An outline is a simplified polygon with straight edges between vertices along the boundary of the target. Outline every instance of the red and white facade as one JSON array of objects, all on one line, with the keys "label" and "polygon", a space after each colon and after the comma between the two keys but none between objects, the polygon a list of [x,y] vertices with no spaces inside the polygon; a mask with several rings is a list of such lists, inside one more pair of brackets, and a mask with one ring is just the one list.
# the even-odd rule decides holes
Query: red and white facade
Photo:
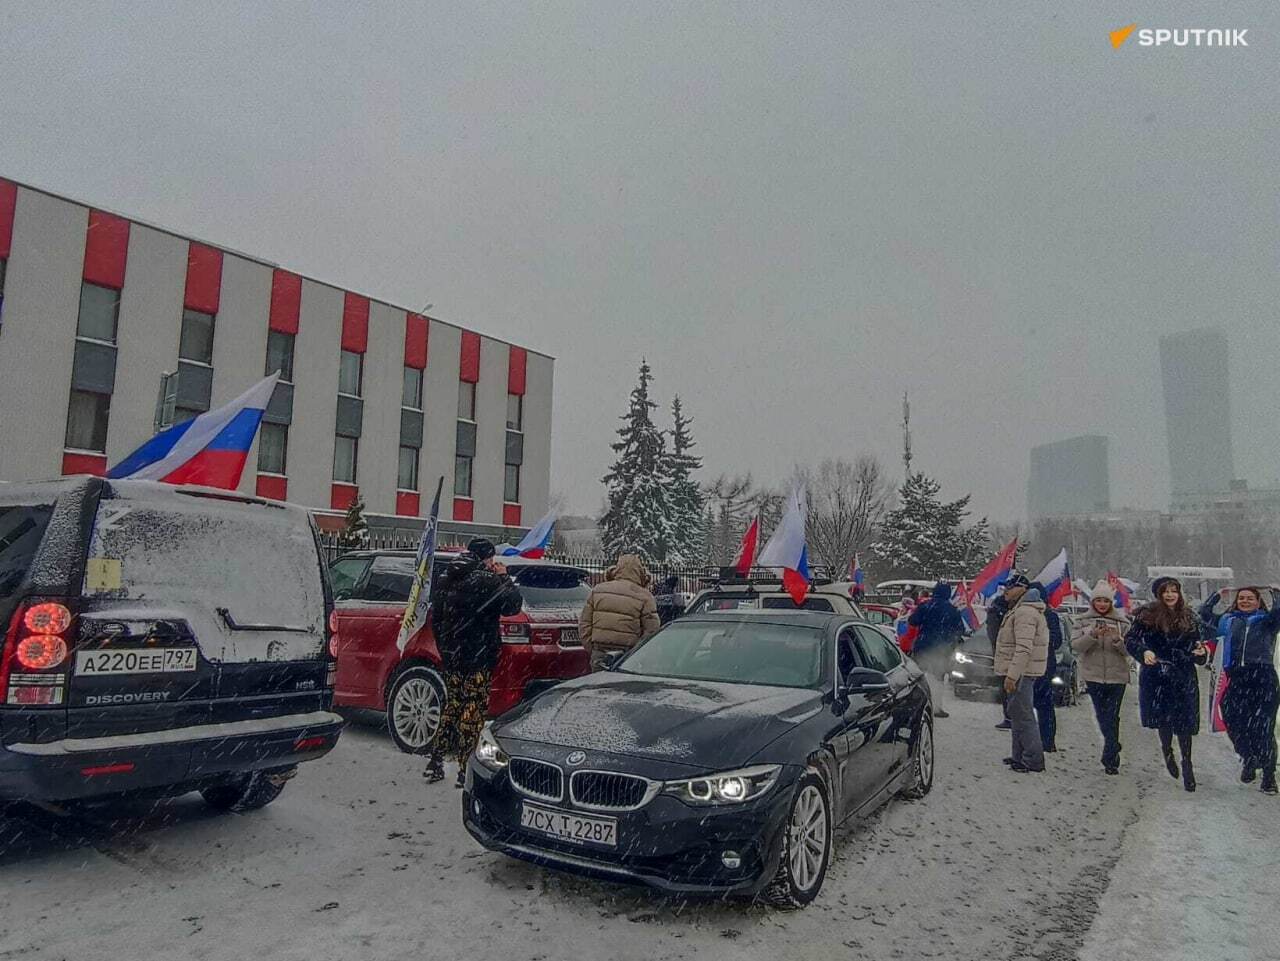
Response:
[{"label": "red and white facade", "polygon": [[34,480],[72,473],[101,473],[152,435],[162,374],[178,371],[177,420],[228,401],[275,368],[286,370],[246,469],[241,489],[323,510],[344,511],[359,488],[369,514],[409,520],[427,513],[437,478],[444,476],[441,518],[480,528],[528,526],[546,511],[549,493],[553,368],[552,358],[225,250],[0,178],[0,481]]}]

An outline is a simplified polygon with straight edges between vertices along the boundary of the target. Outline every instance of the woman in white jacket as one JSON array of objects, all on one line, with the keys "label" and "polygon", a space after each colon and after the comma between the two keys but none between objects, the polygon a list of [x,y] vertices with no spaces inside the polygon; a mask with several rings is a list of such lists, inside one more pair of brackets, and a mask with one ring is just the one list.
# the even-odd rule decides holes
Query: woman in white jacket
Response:
[{"label": "woman in white jacket", "polygon": [[1092,592],[1090,611],[1077,621],[1071,645],[1080,657],[1080,670],[1090,696],[1104,741],[1102,764],[1107,775],[1118,775],[1121,746],[1119,739],[1120,709],[1130,677],[1130,661],[1125,648],[1125,637],[1130,625],[1128,618],[1114,604],[1115,592],[1106,580],[1097,582]]}]

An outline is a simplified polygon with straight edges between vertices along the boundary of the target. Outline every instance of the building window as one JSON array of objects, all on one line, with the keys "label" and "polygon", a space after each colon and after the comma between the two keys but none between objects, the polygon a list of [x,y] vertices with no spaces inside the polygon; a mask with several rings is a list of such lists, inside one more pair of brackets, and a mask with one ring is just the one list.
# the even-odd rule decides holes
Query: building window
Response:
[{"label": "building window", "polygon": [[520,465],[508,464],[505,467],[504,501],[510,503],[520,503]]},{"label": "building window", "polygon": [[292,383],[293,379],[294,347],[295,337],[291,334],[270,330],[268,334],[265,376],[280,371],[282,381]]},{"label": "building window", "polygon": [[465,381],[459,381],[458,408],[458,419],[475,422],[476,384]]},{"label": "building window", "polygon": [[200,415],[203,411],[199,409],[186,407],[175,407],[174,410],[172,424],[179,424],[191,420]]},{"label": "building window", "polygon": [[83,282],[81,294],[77,330],[77,337],[114,344],[116,340],[120,300],[120,292],[117,290]]},{"label": "building window", "polygon": [[455,458],[455,485],[454,490],[455,496],[470,498],[472,489],[472,467],[473,459],[469,457],[459,456]]},{"label": "building window", "polygon": [[335,448],[333,478],[336,482],[351,484],[355,484],[357,475],[358,438],[335,435]]},{"label": "building window", "polygon": [[418,410],[422,410],[423,371],[417,368],[405,366],[403,374],[402,407]]},{"label": "building window", "polygon": [[184,308],[182,320],[179,358],[207,365],[212,365],[215,315]]},{"label": "building window", "polygon": [[263,422],[259,428],[258,472],[283,475],[287,473],[287,451],[288,425]]},{"label": "building window", "polygon": [[418,483],[419,449],[413,447],[401,446],[399,449],[398,490],[418,491]]},{"label": "building window", "polygon": [[362,397],[362,378],[363,354],[350,351],[342,350],[340,360],[339,393],[355,397]]},{"label": "building window", "polygon": [[111,395],[72,389],[70,396],[65,438],[65,446],[71,449],[104,453],[106,448],[107,430]]},{"label": "building window", "polygon": [[522,431],[523,405],[523,395],[509,393],[507,399],[507,430]]}]

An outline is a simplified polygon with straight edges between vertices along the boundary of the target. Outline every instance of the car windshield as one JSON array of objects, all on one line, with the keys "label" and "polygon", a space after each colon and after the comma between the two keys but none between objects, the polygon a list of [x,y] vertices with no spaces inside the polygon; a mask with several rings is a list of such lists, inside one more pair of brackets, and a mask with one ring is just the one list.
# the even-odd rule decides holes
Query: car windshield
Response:
[{"label": "car windshield", "polygon": [[626,657],[617,668],[623,673],[684,679],[802,688],[818,687],[826,678],[828,661],[824,633],[819,629],[797,625],[769,623],[727,617],[722,620],[677,621],[663,629]]},{"label": "car windshield", "polygon": [[537,566],[523,566],[509,568],[512,578],[519,587],[524,599],[524,606],[529,609],[570,608],[578,611],[584,606],[590,591],[578,569],[565,567]]}]

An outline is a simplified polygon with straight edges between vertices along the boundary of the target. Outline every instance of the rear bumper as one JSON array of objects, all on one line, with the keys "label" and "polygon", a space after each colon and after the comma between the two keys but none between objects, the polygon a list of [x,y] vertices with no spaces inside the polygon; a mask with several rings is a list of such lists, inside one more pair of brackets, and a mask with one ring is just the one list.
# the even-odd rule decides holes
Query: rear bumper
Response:
[{"label": "rear bumper", "polygon": [[516,706],[528,696],[538,693],[557,682],[582,676],[590,672],[590,656],[585,648],[530,644],[504,644],[498,666],[493,678],[489,707],[489,716],[496,717]]},{"label": "rear bumper", "polygon": [[30,800],[57,801],[154,788],[197,788],[227,775],[288,766],[322,757],[337,743],[343,723],[340,717],[325,710],[310,713],[98,738],[67,739],[44,743],[15,743],[0,747],[0,798]]}]

